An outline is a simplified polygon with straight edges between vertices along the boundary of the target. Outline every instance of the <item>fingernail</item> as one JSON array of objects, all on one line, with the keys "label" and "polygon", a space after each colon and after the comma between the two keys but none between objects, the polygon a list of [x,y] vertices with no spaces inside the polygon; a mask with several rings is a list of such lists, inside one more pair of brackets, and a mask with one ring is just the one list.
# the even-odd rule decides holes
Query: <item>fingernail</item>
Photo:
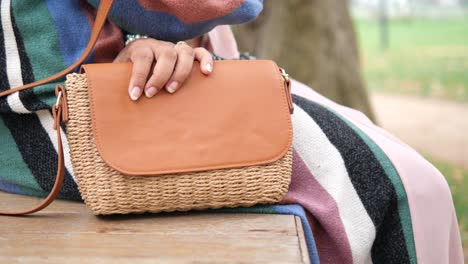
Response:
[{"label": "fingernail", "polygon": [[174,93],[176,90],[178,86],[178,83],[175,81],[171,82],[167,87],[168,88],[166,88],[169,93]]},{"label": "fingernail", "polygon": [[206,71],[208,71],[210,74],[213,70],[213,68],[212,64],[208,63],[208,65],[207,63],[205,67]]},{"label": "fingernail", "polygon": [[133,101],[134,101],[138,100],[141,95],[141,89],[138,87],[134,87],[131,91],[130,96]]},{"label": "fingernail", "polygon": [[148,88],[145,92],[146,97],[150,98],[154,96],[158,91],[155,87],[152,87]]}]

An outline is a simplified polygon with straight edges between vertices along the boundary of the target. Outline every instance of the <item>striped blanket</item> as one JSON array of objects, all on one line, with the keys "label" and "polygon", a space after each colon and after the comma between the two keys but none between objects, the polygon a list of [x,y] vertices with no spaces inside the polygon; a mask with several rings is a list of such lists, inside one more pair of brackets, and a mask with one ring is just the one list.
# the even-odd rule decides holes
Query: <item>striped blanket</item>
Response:
[{"label": "striped blanket", "polygon": [[[293,115],[294,141],[293,175],[289,191],[280,205],[218,210],[218,212],[239,212],[292,214],[301,217],[312,263],[462,263],[463,259],[459,232],[450,192],[442,175],[418,154],[400,141],[373,124],[361,113],[333,103],[298,82],[293,82],[294,101],[296,109]],[[20,0],[1,0],[0,61],[0,89],[4,90],[45,77],[68,66],[81,54],[90,31],[95,11],[86,1]],[[215,25],[245,22],[256,16],[261,8],[261,1],[206,1],[206,9],[201,9],[195,5],[177,5],[182,1],[170,0],[151,1],[145,0],[117,0],[111,16],[115,23],[108,23],[93,53],[88,62],[110,62],[123,46],[124,32],[142,33],[168,40],[177,40],[208,33],[209,39],[208,47],[219,56],[230,59],[240,58],[230,28],[222,26],[210,31]],[[53,91],[54,83],[0,99],[0,190],[43,197],[52,187],[55,175],[56,149],[50,106],[54,101]],[[63,138],[67,171],[63,190],[61,198],[81,200],[74,178],[66,138]],[[163,30],[169,25],[168,20],[176,33]],[[167,16],[159,22],[160,14]]]}]

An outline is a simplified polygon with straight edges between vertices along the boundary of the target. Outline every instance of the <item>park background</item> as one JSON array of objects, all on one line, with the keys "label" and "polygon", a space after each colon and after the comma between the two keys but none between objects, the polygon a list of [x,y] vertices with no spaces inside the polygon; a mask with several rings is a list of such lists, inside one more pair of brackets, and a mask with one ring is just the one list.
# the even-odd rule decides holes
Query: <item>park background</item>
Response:
[{"label": "park background", "polygon": [[265,10],[259,18],[251,23],[234,28],[241,49],[259,58],[275,59],[295,78],[309,85],[322,94],[340,103],[361,110],[374,121],[413,147],[429,160],[444,174],[451,188],[459,222],[465,258],[468,262],[468,0],[264,0]]}]

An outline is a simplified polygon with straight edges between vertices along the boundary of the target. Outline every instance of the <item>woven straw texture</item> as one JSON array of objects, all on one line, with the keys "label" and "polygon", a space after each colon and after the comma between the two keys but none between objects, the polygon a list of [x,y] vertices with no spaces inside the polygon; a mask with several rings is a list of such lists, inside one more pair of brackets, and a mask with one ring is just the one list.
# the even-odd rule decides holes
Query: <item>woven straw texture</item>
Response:
[{"label": "woven straw texture", "polygon": [[291,177],[292,163],[292,149],[283,158],[271,164],[232,169],[225,169],[200,172],[162,175],[151,177],[126,176],[108,166],[99,155],[93,136],[86,75],[82,74],[68,74],[66,84],[70,119],[67,125],[68,137],[71,157],[75,175],[82,196],[89,208],[97,215],[181,211],[222,208],[227,207],[252,206],[258,204],[269,204],[279,202],[287,192]]}]

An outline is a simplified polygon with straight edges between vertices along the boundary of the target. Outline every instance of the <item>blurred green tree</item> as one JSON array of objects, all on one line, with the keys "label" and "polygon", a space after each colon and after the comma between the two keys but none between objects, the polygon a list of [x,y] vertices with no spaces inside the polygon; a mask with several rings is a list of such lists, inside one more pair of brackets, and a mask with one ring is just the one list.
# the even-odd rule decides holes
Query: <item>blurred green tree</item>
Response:
[{"label": "blurred green tree", "polygon": [[337,102],[361,111],[374,121],[374,115],[370,104],[366,87],[362,77],[356,36],[346,0],[266,0],[264,4],[264,12],[256,21],[233,28],[241,50],[248,51],[259,58],[266,58],[275,60],[295,78],[313,87],[316,91]]}]

